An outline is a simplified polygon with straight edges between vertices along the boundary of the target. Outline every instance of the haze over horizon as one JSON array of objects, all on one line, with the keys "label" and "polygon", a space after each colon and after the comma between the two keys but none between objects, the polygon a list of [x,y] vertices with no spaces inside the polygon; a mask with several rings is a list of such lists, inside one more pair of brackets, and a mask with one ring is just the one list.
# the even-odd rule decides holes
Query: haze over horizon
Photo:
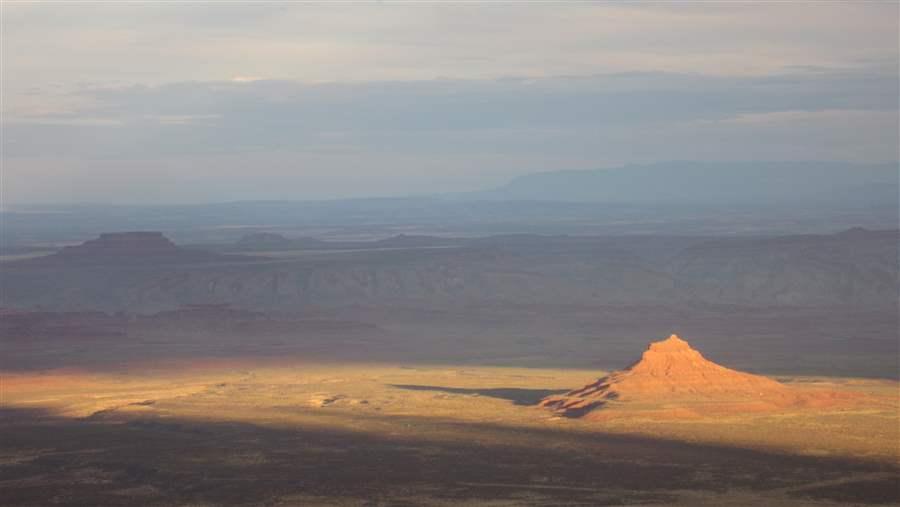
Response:
[{"label": "haze over horizon", "polygon": [[592,169],[678,160],[741,162],[807,160],[856,163],[896,163],[898,156],[898,3],[751,4],[739,3],[672,6],[654,3],[541,5],[279,4],[178,5],[34,4],[2,3],[2,204],[89,202],[151,204],[251,200],[298,200],[390,196],[475,191],[498,187],[518,176],[539,171]]}]

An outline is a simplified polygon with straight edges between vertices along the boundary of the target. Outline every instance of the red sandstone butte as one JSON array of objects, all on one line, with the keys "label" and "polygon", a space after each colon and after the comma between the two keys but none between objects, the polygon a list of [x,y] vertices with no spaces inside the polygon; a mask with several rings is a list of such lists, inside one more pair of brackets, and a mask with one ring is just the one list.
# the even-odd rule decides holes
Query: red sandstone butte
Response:
[{"label": "red sandstone butte", "polygon": [[729,369],[706,359],[686,342],[673,334],[668,339],[651,344],[638,362],[623,370],[615,372],[581,388],[561,395],[550,396],[541,401],[540,405],[568,417],[588,416],[592,418],[605,418],[601,413],[616,409],[639,408],[647,414],[679,417],[698,417],[708,414],[769,411],[802,406],[828,407],[839,401],[853,398],[851,394],[812,390],[802,390],[788,386],[766,377]]}]

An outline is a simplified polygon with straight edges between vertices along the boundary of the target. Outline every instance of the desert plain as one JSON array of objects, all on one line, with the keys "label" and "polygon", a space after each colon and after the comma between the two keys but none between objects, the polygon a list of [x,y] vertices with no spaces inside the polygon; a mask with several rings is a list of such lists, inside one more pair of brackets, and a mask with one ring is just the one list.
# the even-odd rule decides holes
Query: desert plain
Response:
[{"label": "desert plain", "polygon": [[561,416],[538,405],[540,401],[594,381],[605,372],[589,370],[402,363],[397,364],[244,357],[201,361],[158,361],[101,370],[58,369],[2,373],[2,454],[0,484],[3,505],[72,505],[399,505],[862,505],[898,503],[899,422],[898,385],[894,380],[814,377],[778,377],[788,388],[838,391],[865,399],[865,403],[813,408],[787,408],[773,412],[682,416],[685,400],[604,408],[617,416],[597,419]]}]

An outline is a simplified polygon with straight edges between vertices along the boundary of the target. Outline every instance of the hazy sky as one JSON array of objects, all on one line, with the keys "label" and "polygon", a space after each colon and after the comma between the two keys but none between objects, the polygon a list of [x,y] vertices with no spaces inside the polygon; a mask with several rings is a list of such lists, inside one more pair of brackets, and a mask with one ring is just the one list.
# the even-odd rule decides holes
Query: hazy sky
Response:
[{"label": "hazy sky", "polygon": [[898,155],[898,2],[644,3],[253,3],[141,4],[61,3],[43,4],[2,2],[2,195],[5,204],[28,202],[170,202],[322,198],[468,190],[494,186],[518,174],[541,170],[593,168],[665,160],[798,160],[894,161]]}]

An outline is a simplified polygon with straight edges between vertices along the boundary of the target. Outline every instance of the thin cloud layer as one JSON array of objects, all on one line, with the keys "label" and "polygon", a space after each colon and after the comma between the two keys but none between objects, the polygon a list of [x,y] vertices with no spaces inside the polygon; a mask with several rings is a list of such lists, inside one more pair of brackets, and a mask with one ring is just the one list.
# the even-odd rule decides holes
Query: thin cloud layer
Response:
[{"label": "thin cloud layer", "polygon": [[478,189],[533,170],[587,168],[675,159],[725,160],[786,159],[873,161],[896,160],[898,131],[897,4],[667,4],[377,5],[373,4],[121,5],[81,4],[77,6],[3,5],[3,124],[4,198],[8,201],[179,201],[255,198],[318,198]]}]

